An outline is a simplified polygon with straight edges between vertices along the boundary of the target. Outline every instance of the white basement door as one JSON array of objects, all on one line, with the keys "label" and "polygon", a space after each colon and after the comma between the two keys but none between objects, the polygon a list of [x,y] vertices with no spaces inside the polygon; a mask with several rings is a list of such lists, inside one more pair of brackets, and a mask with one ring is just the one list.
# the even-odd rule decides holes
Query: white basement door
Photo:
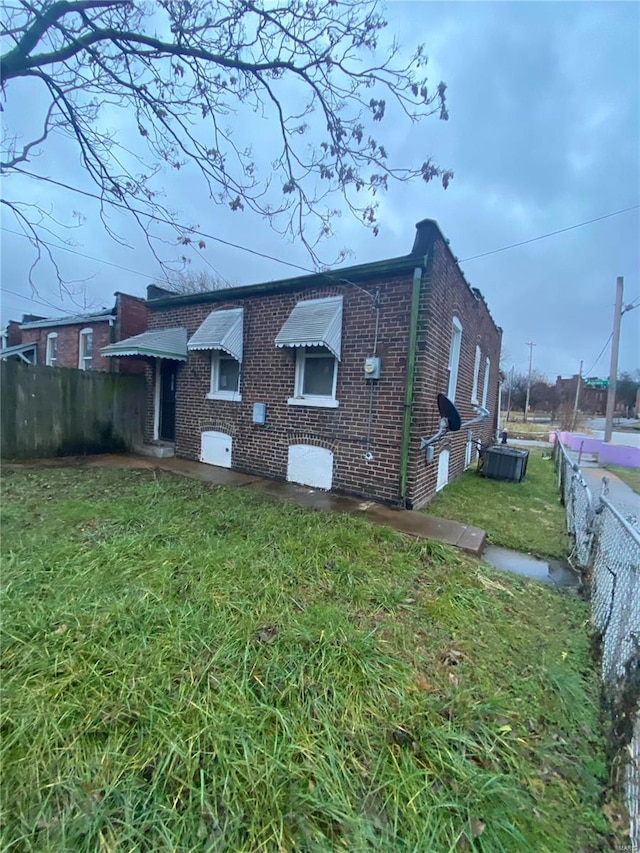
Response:
[{"label": "white basement door", "polygon": [[229,468],[231,467],[232,459],[232,437],[226,433],[215,431],[204,431],[201,436],[201,450],[200,461],[204,463]]},{"label": "white basement door", "polygon": [[440,490],[446,486],[449,480],[449,462],[450,452],[447,448],[440,451],[438,462],[438,469],[436,491]]},{"label": "white basement door", "polygon": [[288,458],[287,481],[310,486],[319,489],[328,490],[332,489],[333,467],[333,453],[328,449],[303,444],[289,445]]}]

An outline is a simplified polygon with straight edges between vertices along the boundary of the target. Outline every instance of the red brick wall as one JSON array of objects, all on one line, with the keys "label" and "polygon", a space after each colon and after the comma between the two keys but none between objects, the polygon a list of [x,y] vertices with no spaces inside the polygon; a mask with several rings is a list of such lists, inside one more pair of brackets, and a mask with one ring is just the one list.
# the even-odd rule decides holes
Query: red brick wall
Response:
[{"label": "red brick wall", "polygon": [[8,347],[18,345],[22,343],[22,335],[19,322],[11,320],[7,325],[6,329],[7,337],[6,346]]},{"label": "red brick wall", "polygon": [[[334,451],[334,489],[396,503],[399,493],[399,467],[412,276],[405,276],[364,285],[373,294],[380,290],[380,314],[377,353],[382,359],[382,378],[373,384],[370,436],[371,462],[364,459],[369,424],[370,384],[364,377],[364,359],[373,353],[376,314],[372,297],[351,285],[330,286],[293,293],[258,296],[228,302],[151,310],[149,328],[186,326],[190,337],[213,308],[244,307],[244,356],[241,379],[242,403],[204,399],[210,387],[210,355],[200,352],[190,353],[188,363],[180,365],[177,380],[176,452],[180,456],[199,459],[201,431],[215,429],[233,435],[233,466],[237,469],[281,479],[286,478],[288,448],[291,443],[306,443],[325,447]],[[343,294],[342,359],[338,367],[337,393],[338,409],[291,406],[286,401],[294,394],[295,350],[275,348],[275,338],[298,300]],[[252,424],[253,403],[267,402],[266,426]],[[152,436],[153,398],[150,384],[146,439]]]},{"label": "red brick wall", "polygon": [[[116,292],[116,318],[113,333],[113,341],[117,342],[141,333],[147,329],[148,311],[146,300],[124,293]],[[125,358],[111,358],[112,369],[119,373],[138,374],[145,372],[145,360],[131,357]]]},{"label": "red brick wall", "polygon": [[[186,326],[189,338],[212,310],[244,306],[244,358],[241,377],[241,402],[206,400],[210,385],[210,355],[193,351],[177,371],[176,451],[179,456],[198,460],[202,431],[217,430],[233,435],[233,468],[279,479],[286,478],[288,445],[301,442],[324,447],[334,451],[333,489],[395,503],[400,501],[400,461],[413,275],[408,272],[390,279],[365,282],[362,287],[373,295],[379,291],[380,316],[376,354],[382,358],[381,380],[371,383],[364,379],[364,359],[373,353],[376,315],[373,298],[361,289],[347,285],[334,285],[295,292],[248,296],[225,302],[149,308],[149,329]],[[436,431],[439,419],[435,397],[440,390],[445,393],[452,318],[458,316],[463,328],[456,401],[464,420],[473,417],[471,398],[476,345],[480,344],[482,355],[478,396],[482,400],[485,357],[490,356],[491,366],[487,403],[492,418],[473,431],[474,437],[489,442],[495,428],[501,332],[496,327],[481,296],[470,289],[437,227],[428,232],[429,262],[422,278],[415,397],[410,446],[408,503],[417,507],[427,502],[436,490],[437,461],[427,464],[418,440]],[[337,409],[291,406],[286,403],[294,392],[295,350],[275,348],[274,340],[298,300],[343,294],[342,360],[338,368]],[[463,471],[467,431],[448,437],[445,445],[451,449],[450,480]],[[147,366],[147,405],[146,440],[153,438],[153,368]],[[254,402],[267,403],[266,426],[251,423]],[[371,461],[364,460],[367,449],[374,455]]]},{"label": "red brick wall", "polygon": [[100,355],[100,348],[107,346],[110,341],[110,327],[108,321],[103,322],[68,325],[31,329],[22,329],[22,343],[37,343],[37,364],[46,365],[46,355],[47,337],[50,332],[57,332],[57,367],[78,368],[79,364],[79,334],[83,328],[93,328],[93,355],[92,370],[109,371],[110,367],[109,360]]},{"label": "red brick wall", "polygon": [[453,317],[457,316],[463,327],[455,403],[464,421],[475,417],[471,401],[476,345],[481,347],[481,357],[477,398],[482,402],[486,356],[491,359],[487,406],[492,415],[485,423],[472,428],[474,438],[487,442],[492,440],[496,426],[501,332],[494,323],[483,298],[469,287],[444,240],[439,233],[434,237],[421,293],[417,372],[414,399],[409,475],[409,495],[413,506],[418,507],[432,499],[436,488],[439,451],[445,448],[450,449],[449,482],[463,472],[467,431],[450,434],[435,447],[435,461],[426,464],[424,451],[419,448],[419,436],[428,436],[437,432],[439,421],[436,398],[438,392],[447,393],[448,366]]}]

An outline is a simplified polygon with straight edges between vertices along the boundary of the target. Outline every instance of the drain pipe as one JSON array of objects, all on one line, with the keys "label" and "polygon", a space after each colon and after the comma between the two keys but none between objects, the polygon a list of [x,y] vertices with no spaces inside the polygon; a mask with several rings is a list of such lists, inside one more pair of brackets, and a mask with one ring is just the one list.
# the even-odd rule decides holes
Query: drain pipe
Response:
[{"label": "drain pipe", "polygon": [[[416,365],[420,291],[423,273],[423,267],[415,267],[413,275],[412,296],[409,335],[403,423],[400,459],[400,497],[402,505],[406,507],[408,487],[408,470],[413,404]],[[429,257],[425,254],[424,262],[425,268]]]}]

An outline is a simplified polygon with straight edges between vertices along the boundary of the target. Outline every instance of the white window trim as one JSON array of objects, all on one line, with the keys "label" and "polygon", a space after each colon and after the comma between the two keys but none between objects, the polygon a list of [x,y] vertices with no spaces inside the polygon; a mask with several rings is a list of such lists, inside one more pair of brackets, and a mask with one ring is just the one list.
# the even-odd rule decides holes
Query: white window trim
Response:
[{"label": "white window trim", "polygon": [[51,366],[55,367],[57,360],[57,342],[56,345],[56,355],[53,359],[51,356],[51,346],[50,342],[57,341],[58,334],[55,332],[47,334],[46,345],[45,362],[46,366]]},{"label": "white window trim", "polygon": [[481,349],[479,345],[476,347],[473,380],[473,384],[471,398],[471,402],[474,406],[479,404],[478,391],[481,356]]},{"label": "white window trim", "polygon": [[228,358],[237,361],[235,358],[225,351],[217,350],[211,350],[211,357],[210,391],[206,394],[206,399],[211,400],[223,400],[235,402],[242,402],[241,389],[241,382],[242,380],[241,371],[242,364],[239,362],[238,391],[218,390],[220,358]]},{"label": "white window trim", "polygon": [[490,377],[490,359],[491,358],[487,357],[485,362],[484,383],[482,399],[482,406],[486,409],[487,402],[489,381]]},{"label": "white window trim", "polygon": [[447,392],[447,396],[451,402],[455,402],[456,391],[458,380],[459,366],[463,329],[462,325],[458,317],[454,316],[452,321],[450,349],[448,366],[449,374],[449,382]]},{"label": "white window trim", "polygon": [[[94,332],[93,328],[89,327],[85,327],[79,332],[78,365],[79,369],[84,370],[91,370],[93,367],[93,362],[94,357],[93,350],[93,344],[92,347],[92,352],[90,357],[84,355],[84,341],[89,335],[93,336]],[[90,359],[92,363],[90,368],[85,367],[85,362]]]},{"label": "white window trim", "polygon": [[[288,399],[288,405],[333,408],[339,407],[339,402],[336,398],[338,361],[331,352],[323,350],[319,352],[307,352],[305,347],[296,347],[296,362],[294,396]],[[303,395],[304,368],[307,357],[312,358],[317,357],[332,357],[334,361],[334,368],[332,390],[331,396],[313,395]]]}]

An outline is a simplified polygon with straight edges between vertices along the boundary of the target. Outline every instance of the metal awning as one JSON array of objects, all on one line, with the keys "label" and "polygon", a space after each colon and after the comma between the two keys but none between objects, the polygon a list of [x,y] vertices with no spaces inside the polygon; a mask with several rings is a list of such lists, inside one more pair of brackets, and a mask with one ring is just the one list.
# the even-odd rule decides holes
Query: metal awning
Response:
[{"label": "metal awning", "polygon": [[330,350],[339,361],[341,356],[342,313],[343,300],[342,296],[331,297],[298,302],[289,316],[276,338],[275,342],[277,347],[304,347],[323,346]]},{"label": "metal awning", "polygon": [[142,356],[187,361],[187,331],[185,327],[174,328],[148,331],[109,345],[101,350],[102,355],[107,357]]},{"label": "metal awning", "polygon": [[187,345],[188,350],[223,350],[239,362],[242,362],[243,350],[243,308],[216,310],[210,313],[189,341]]},{"label": "metal awning", "polygon": [[8,358],[15,358],[20,361],[31,364],[36,364],[37,343],[30,343],[11,346],[0,350],[0,359],[5,360]]}]

